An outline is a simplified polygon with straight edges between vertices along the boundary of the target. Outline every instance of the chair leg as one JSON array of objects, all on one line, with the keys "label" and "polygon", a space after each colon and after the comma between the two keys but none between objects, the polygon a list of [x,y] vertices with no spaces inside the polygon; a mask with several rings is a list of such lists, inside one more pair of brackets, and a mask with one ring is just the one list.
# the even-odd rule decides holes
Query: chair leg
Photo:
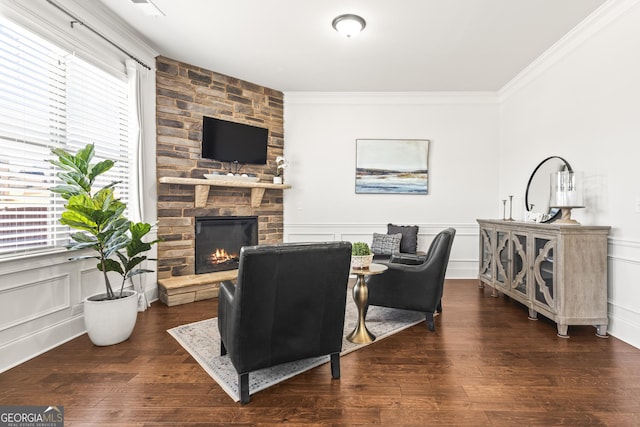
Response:
[{"label": "chair leg", "polygon": [[340,354],[338,353],[331,353],[330,357],[331,359],[331,370],[332,378],[335,379],[339,379],[340,377]]},{"label": "chair leg", "polygon": [[238,374],[238,380],[239,390],[240,402],[243,404],[249,403],[250,399],[249,392],[249,372],[244,374]]},{"label": "chair leg", "polygon": [[442,313],[442,301],[440,300],[438,304],[437,309],[436,309],[438,313]]},{"label": "chair leg", "polygon": [[227,351],[223,341],[221,339],[220,346],[220,355],[223,356],[227,354]]},{"label": "chair leg", "polygon": [[425,313],[426,317],[426,322],[427,328],[431,331],[435,331],[434,314],[432,313],[427,312]]}]

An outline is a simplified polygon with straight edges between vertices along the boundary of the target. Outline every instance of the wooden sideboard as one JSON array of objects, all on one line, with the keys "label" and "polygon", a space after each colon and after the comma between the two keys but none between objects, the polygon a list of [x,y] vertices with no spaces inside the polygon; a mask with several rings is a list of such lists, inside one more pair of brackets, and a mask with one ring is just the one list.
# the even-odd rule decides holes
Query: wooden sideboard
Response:
[{"label": "wooden sideboard", "polygon": [[535,320],[539,313],[557,323],[558,336],[568,338],[568,325],[592,325],[596,327],[596,335],[606,338],[608,321],[607,312],[607,253],[609,226],[590,226],[549,224],[499,220],[478,220],[480,234],[479,245],[479,276],[480,286],[488,285],[493,288],[493,296],[505,294],[528,307],[530,319]]}]

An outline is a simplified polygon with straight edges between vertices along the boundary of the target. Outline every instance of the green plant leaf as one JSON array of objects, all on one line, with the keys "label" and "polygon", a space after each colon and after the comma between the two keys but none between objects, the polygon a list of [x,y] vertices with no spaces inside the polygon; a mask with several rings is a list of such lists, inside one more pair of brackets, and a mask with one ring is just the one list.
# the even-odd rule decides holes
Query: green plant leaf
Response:
[{"label": "green plant leaf", "polygon": [[[89,164],[93,158],[95,150],[94,144],[87,144],[85,147],[79,150],[78,151],[75,157],[76,159],[81,161],[86,164]],[[84,169],[84,172],[88,172],[88,169]]]},{"label": "green plant leaf", "polygon": [[78,215],[78,214],[72,211],[67,211],[62,213],[60,221],[61,224],[66,225],[73,228],[86,231],[96,236],[98,232],[96,224],[89,222],[85,216]]},{"label": "green plant leaf", "polygon": [[50,188],[50,191],[60,194],[64,199],[68,200],[73,196],[79,194],[79,192],[77,186],[62,185],[58,185]]},{"label": "green plant leaf", "polygon": [[123,234],[114,238],[107,243],[105,243],[104,250],[104,257],[110,257],[118,251],[125,248],[128,244],[129,240],[128,236]]},{"label": "green plant leaf", "polygon": [[134,268],[145,260],[146,260],[146,256],[142,256],[138,257],[135,257],[131,258],[126,262],[125,267],[125,271],[130,271],[134,269]]},{"label": "green plant leaf", "polygon": [[84,192],[89,193],[91,189],[91,184],[82,173],[74,171],[70,171],[72,172],[62,173],[62,172],[57,174],[57,177],[69,185],[76,188],[78,193]]},{"label": "green plant leaf", "polygon": [[132,239],[139,240],[145,235],[150,232],[151,228],[151,225],[147,223],[137,222],[139,223],[133,223],[130,225],[130,229],[132,237]]},{"label": "green plant leaf", "polygon": [[[93,243],[86,242],[82,243],[78,243],[68,244],[66,247],[69,249],[76,249],[78,250],[87,248],[98,249],[97,247],[97,243]],[[91,257],[94,258],[98,258],[96,257]]]},{"label": "green plant leaf", "polygon": [[53,164],[59,167],[64,170],[71,171],[75,171],[84,174],[84,171],[79,167],[76,158],[77,157],[70,154],[66,151],[59,148],[55,148],[50,151],[59,158],[56,160],[49,160],[49,163]]},{"label": "green plant leaf", "polygon": [[70,257],[69,260],[74,261],[78,260],[95,259],[99,260],[101,258],[98,256],[81,255],[79,256]]},{"label": "green plant leaf", "polygon": [[[124,276],[124,272],[119,262],[115,260],[111,259],[105,259],[104,262],[105,262],[106,270],[107,272],[112,271],[118,272],[120,275]],[[97,265],[98,270],[103,271],[101,262],[100,261]]]},{"label": "green plant leaf", "polygon": [[89,179],[92,183],[96,177],[108,171],[114,166],[115,162],[111,160],[105,160],[90,167],[89,174],[88,172]]},{"label": "green plant leaf", "polygon": [[79,233],[74,233],[70,236],[74,241],[82,243],[96,243],[97,241],[96,237],[95,236],[86,234],[87,233],[77,232]]}]

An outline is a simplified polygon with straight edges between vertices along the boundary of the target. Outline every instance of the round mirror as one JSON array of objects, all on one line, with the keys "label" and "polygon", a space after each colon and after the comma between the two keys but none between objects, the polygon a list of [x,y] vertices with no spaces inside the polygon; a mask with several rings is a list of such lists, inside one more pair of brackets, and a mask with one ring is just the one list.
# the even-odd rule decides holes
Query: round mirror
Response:
[{"label": "round mirror", "polygon": [[560,214],[560,208],[550,208],[550,194],[551,174],[556,172],[565,170],[572,171],[571,167],[565,159],[557,156],[552,156],[543,160],[534,170],[528,182],[525,197],[525,208],[528,213],[528,219],[539,222],[550,222],[557,218]]}]

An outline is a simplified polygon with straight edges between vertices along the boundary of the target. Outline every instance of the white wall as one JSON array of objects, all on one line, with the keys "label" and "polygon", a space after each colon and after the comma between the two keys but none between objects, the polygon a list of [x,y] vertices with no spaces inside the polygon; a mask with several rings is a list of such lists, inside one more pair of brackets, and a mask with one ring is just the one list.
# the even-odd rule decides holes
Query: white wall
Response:
[{"label": "white wall", "polygon": [[[25,257],[3,258],[0,262],[0,373],[85,332],[82,314],[84,297],[103,291],[102,279],[95,267],[95,261],[69,262],[70,253],[63,249],[61,251]],[[117,20],[109,14],[101,3],[69,0],[58,0],[57,2],[149,65],[153,70],[142,72],[141,90],[143,99],[144,131],[143,151],[145,183],[144,187],[143,220],[152,224],[156,223],[155,124],[155,52],[141,41]],[[77,53],[103,67],[105,61],[112,65],[124,56],[78,24],[71,29],[68,18],[46,2],[2,0],[0,11],[1,15]],[[157,299],[157,285],[155,274],[146,274],[143,279],[143,286],[149,300]]]},{"label": "white wall", "polygon": [[[285,93],[285,155],[291,164],[284,174],[285,182],[293,186],[284,192],[285,241],[312,241],[340,239],[371,242],[373,232],[385,233],[387,223],[420,225],[419,249],[426,250],[433,236],[442,229],[453,225],[457,230],[447,277],[477,277],[477,217],[496,217],[501,210],[497,202],[498,105],[495,94],[416,93],[372,94],[338,93]],[[430,139],[428,195],[355,194],[355,141],[360,138],[391,139]]]},{"label": "white wall", "polygon": [[[586,22],[565,38],[521,75],[502,90],[500,107],[499,194],[523,194],[517,190],[538,163],[549,155],[560,155],[576,170],[584,172],[586,209],[573,209],[572,216],[584,224],[612,226],[609,243],[609,333],[640,348],[640,214],[635,202],[640,199],[640,24],[640,1],[613,1],[608,3]],[[524,204],[520,198],[517,215],[521,218]]]}]

